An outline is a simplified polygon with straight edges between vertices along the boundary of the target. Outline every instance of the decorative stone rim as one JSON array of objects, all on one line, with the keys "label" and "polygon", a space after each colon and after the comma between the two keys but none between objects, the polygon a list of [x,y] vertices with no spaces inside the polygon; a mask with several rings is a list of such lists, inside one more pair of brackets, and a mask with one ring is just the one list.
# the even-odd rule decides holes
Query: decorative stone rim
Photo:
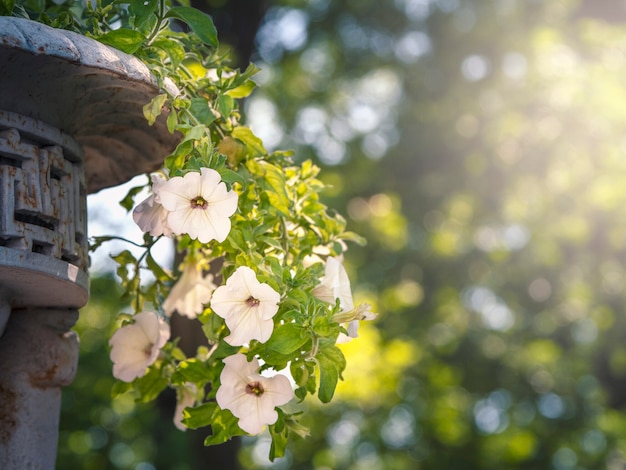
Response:
[{"label": "decorative stone rim", "polygon": [[81,308],[87,303],[89,295],[89,281],[88,274],[76,266],[69,263],[36,253],[32,253],[8,248],[0,246],[0,258],[2,262],[0,269],[0,285],[7,290],[8,299],[13,309],[24,307]]},{"label": "decorative stone rim", "polygon": [[[29,52],[35,55],[45,55],[55,57],[86,66],[110,71],[133,80],[149,83],[157,88],[158,84],[143,62],[135,57],[105,45],[83,35],[70,31],[58,29],[33,21],[14,17],[0,17],[0,46],[14,48]],[[173,88],[169,91],[175,92],[175,88],[171,83]]]},{"label": "decorative stone rim", "polygon": [[[70,31],[60,30],[24,18],[0,17],[0,90],[0,109],[37,119],[51,125],[71,136],[84,148],[87,191],[89,193],[125,182],[137,174],[147,173],[158,169],[167,155],[171,153],[181,138],[168,132],[165,113],[150,127],[143,114],[143,106],[163,90],[145,65],[138,59],[85,36]],[[179,90],[169,81],[161,85],[170,93],[176,95]]]}]

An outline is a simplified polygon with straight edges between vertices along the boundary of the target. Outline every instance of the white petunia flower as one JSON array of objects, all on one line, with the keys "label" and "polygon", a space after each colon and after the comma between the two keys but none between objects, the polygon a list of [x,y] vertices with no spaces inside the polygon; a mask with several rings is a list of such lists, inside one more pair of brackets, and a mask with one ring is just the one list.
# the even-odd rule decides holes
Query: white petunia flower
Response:
[{"label": "white petunia flower", "polygon": [[145,311],[134,316],[134,323],[123,326],[114,333],[109,341],[111,347],[110,356],[113,366],[113,375],[120,380],[130,382],[136,378],[144,375],[148,367],[156,360],[161,349],[170,337],[170,327],[153,312]]},{"label": "white petunia flower", "polygon": [[372,320],[376,318],[377,314],[371,311],[371,305],[367,303],[363,303],[351,310],[334,314],[336,315],[332,318],[339,323],[348,322],[346,327],[348,334],[340,333],[337,339],[337,344],[345,343],[358,336],[358,328],[361,320]]},{"label": "white petunia flower", "polygon": [[167,181],[159,175],[151,174],[152,184],[152,189],[153,193],[135,208],[132,215],[135,222],[143,232],[147,232],[156,237],[162,235],[168,237],[172,237],[172,232],[167,222],[167,217],[169,213],[157,200],[157,195],[159,188]]},{"label": "white petunia flower", "polygon": [[258,374],[259,365],[256,357],[249,363],[244,354],[236,354],[223,359],[225,366],[220,376],[221,384],[216,395],[216,400],[220,408],[230,410],[239,420],[238,424],[241,429],[251,434],[259,434],[265,425],[274,424],[279,416],[274,407],[286,404],[293,398],[294,393],[288,377],[278,374],[270,378]]},{"label": "white petunia flower", "polygon": [[333,304],[339,299],[340,308],[340,312],[334,316],[334,320],[340,323],[347,323],[347,328],[348,334],[340,333],[337,339],[337,343],[344,343],[353,338],[358,337],[358,328],[360,320],[371,320],[376,318],[377,314],[373,313],[369,304],[364,303],[359,305],[355,308],[349,280],[347,273],[340,259],[336,257],[328,257],[325,268],[325,274],[320,283],[312,292],[316,297],[325,302]]},{"label": "white petunia flower", "polygon": [[167,222],[173,233],[178,234],[187,234],[193,239],[197,239],[204,244],[214,239],[220,242],[225,240],[231,228],[230,216],[236,211],[238,196],[234,191],[227,189],[218,172],[208,168],[202,168],[200,173],[190,172],[181,177],[173,177],[160,186],[157,193],[157,201],[168,211]]},{"label": "white petunia flower", "polygon": [[196,385],[187,381],[183,387],[177,390],[177,402],[174,414],[173,421],[174,425],[181,431],[186,431],[187,427],[182,422],[183,416],[183,412],[185,408],[194,406],[196,402],[196,396],[198,391]]},{"label": "white petunia flower", "polygon": [[218,287],[213,293],[210,305],[214,312],[219,316],[223,318],[230,331],[230,335],[224,339],[230,345],[237,346],[249,343],[253,338],[263,343],[271,337],[274,325],[272,318],[277,313],[280,295],[267,284],[258,281],[254,272],[251,268],[242,265],[233,273],[223,286]]},{"label": "white petunia flower", "polygon": [[210,301],[213,292],[217,286],[213,282],[213,274],[203,275],[201,266],[193,261],[186,263],[179,279],[173,287],[164,302],[163,307],[165,313],[169,318],[175,310],[181,315],[193,319],[204,310],[204,305]]},{"label": "white petunia flower", "polygon": [[354,306],[350,283],[347,273],[341,261],[338,257],[329,257],[326,262],[325,269],[325,274],[320,283],[312,292],[316,297],[325,302],[333,304],[339,298],[341,311],[353,310]]}]

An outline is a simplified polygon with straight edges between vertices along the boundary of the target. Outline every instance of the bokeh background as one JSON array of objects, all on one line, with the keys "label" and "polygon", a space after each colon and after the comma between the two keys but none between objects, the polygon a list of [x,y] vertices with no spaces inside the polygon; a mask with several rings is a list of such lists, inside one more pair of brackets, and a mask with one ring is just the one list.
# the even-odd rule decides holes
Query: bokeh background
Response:
[{"label": "bokeh background", "polygon": [[[172,396],[141,406],[124,394],[111,400],[113,384],[107,346],[115,316],[126,307],[118,301],[116,280],[104,261],[94,263],[91,303],[82,311],[77,328],[81,337],[81,362],[75,383],[64,391],[58,468],[160,470],[231,469],[402,470],[429,469],[626,469],[626,79],[626,4],[616,0],[203,0],[194,5],[213,14],[222,42],[241,66],[251,60],[263,69],[257,78],[260,88],[243,105],[249,124],[270,149],[296,149],[299,160],[310,158],[323,167],[322,178],[334,188],[325,194],[325,202],[347,216],[349,227],[369,239],[366,247],[350,246],[345,259],[357,300],[372,302],[380,318],[361,326],[361,337],[343,347],[349,364],[332,405],[306,401],[304,422],[312,431],[308,440],[294,439],[284,458],[268,462],[269,437],[262,435],[206,450],[199,444],[209,430],[178,432],[172,424]],[[111,203],[112,193],[103,193],[90,200],[92,227],[106,227],[114,217],[96,201]]]}]

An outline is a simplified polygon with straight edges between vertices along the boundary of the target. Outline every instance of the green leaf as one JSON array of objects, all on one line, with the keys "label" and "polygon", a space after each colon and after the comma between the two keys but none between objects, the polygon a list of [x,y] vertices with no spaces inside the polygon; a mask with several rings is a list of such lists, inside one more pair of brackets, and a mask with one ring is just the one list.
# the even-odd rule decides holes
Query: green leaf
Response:
[{"label": "green leaf", "polygon": [[255,82],[248,80],[241,85],[225,92],[225,94],[233,98],[238,99],[244,98],[250,95],[256,86]]},{"label": "green leaf", "polygon": [[212,434],[205,439],[204,444],[209,445],[219,444],[228,441],[234,436],[247,434],[238,427],[238,419],[232,415],[231,411],[225,410],[219,410],[219,407],[218,410],[213,416],[212,422],[210,423],[212,430]]},{"label": "green leaf", "polygon": [[307,438],[310,434],[310,430],[291,417],[287,417],[285,421],[286,426],[291,434],[295,434],[302,438]]},{"label": "green leaf", "polygon": [[156,13],[158,5],[158,0],[131,0],[129,10],[130,8],[131,13],[135,15],[135,25],[138,27],[142,27],[150,18],[150,16]]},{"label": "green leaf", "polygon": [[289,355],[299,350],[310,338],[306,330],[301,326],[294,323],[286,323],[276,327],[270,339],[266,344],[266,348],[271,351],[277,352],[280,354]]},{"label": "green leaf", "polygon": [[137,194],[143,190],[145,186],[137,186],[129,189],[126,195],[119,203],[122,207],[126,209],[127,212],[131,210],[134,204],[134,198]]},{"label": "green leaf", "polygon": [[328,318],[324,316],[320,316],[315,319],[314,324],[314,331],[318,336],[325,337],[336,337],[339,331],[339,326],[335,323],[331,324]]},{"label": "green leaf", "polygon": [[266,155],[267,152],[263,145],[262,140],[255,135],[249,128],[241,126],[234,128],[231,135],[232,137],[237,139],[246,145],[247,150],[249,155],[254,158],[259,156]]},{"label": "green leaf", "polygon": [[207,101],[202,98],[193,98],[189,107],[189,111],[195,118],[199,122],[208,127],[217,117],[213,112],[209,106]]},{"label": "green leaf", "polygon": [[146,262],[147,266],[152,272],[156,279],[161,282],[166,282],[171,280],[171,278],[158,263],[154,260],[153,255],[149,253],[146,258]]},{"label": "green leaf", "polygon": [[89,251],[91,252],[95,251],[103,244],[107,242],[112,240],[114,238],[111,236],[99,236],[97,237],[90,237],[89,242]]},{"label": "green leaf", "polygon": [[118,28],[120,29],[110,31],[97,38],[100,42],[120,50],[129,54],[134,54],[143,44],[146,38],[140,32],[124,28]]},{"label": "green leaf", "polygon": [[301,289],[297,288],[293,288],[289,290],[288,295],[290,299],[292,299],[299,304],[304,304],[309,300],[309,296],[306,292]]},{"label": "green leaf", "polygon": [[214,402],[208,402],[193,408],[186,408],[183,412],[183,419],[182,421],[185,426],[191,429],[195,429],[211,425],[215,413],[219,410],[218,405]]},{"label": "green leaf", "polygon": [[309,372],[305,364],[300,361],[292,361],[290,365],[290,371],[293,378],[295,382],[298,386],[305,386],[308,380],[309,376]]},{"label": "green leaf", "polygon": [[123,382],[118,380],[114,383],[112,388],[111,389],[111,395],[113,398],[123,394],[126,393],[132,389],[133,385],[132,383],[127,382]]},{"label": "green leaf", "polygon": [[346,364],[344,355],[333,343],[327,343],[325,347],[321,347],[316,357],[320,372],[320,383],[318,391],[318,396],[321,402],[326,403],[331,401],[339,379]]},{"label": "green leaf", "polygon": [[290,201],[286,188],[286,183],[284,175],[281,169],[263,160],[253,162],[257,165],[258,171],[264,178],[259,182],[264,191],[263,196],[267,198],[272,208],[277,210],[285,215],[289,215]]},{"label": "green leaf", "polygon": [[219,43],[218,41],[217,32],[211,17],[201,11],[191,7],[180,6],[169,9],[165,16],[167,18],[176,18],[186,23],[201,40],[206,44],[216,49]]},{"label": "green leaf", "polygon": [[[259,243],[264,243],[271,247],[280,252],[284,252],[284,248],[283,247],[278,240],[274,239],[276,238],[261,236],[263,237],[258,237],[257,239]],[[278,272],[274,270],[274,266],[272,266],[272,269],[275,275],[276,274],[280,279],[282,276],[282,274],[278,274]]]},{"label": "green leaf", "polygon": [[222,180],[230,184],[232,184],[236,182],[241,184],[245,191],[246,185],[246,180],[238,173],[232,170],[226,168],[222,168],[218,170],[220,174]]},{"label": "green leaf", "polygon": [[153,125],[157,118],[162,113],[164,104],[167,100],[167,94],[161,94],[154,97],[150,102],[143,106],[143,113],[149,124],[149,125]]},{"label": "green leaf", "polygon": [[[266,259],[267,265],[268,263],[272,272],[276,277],[280,279],[283,277],[284,271],[279,261],[276,257],[272,256],[268,256]],[[259,237],[259,242],[265,243],[275,247],[280,251],[283,251],[281,245],[277,241],[272,238],[268,237]]]},{"label": "green leaf", "polygon": [[205,126],[202,125],[198,125],[191,128],[185,135],[181,143],[186,143],[186,142],[198,140],[203,137],[207,135],[207,130]]},{"label": "green leaf", "polygon": [[137,379],[136,384],[136,388],[140,395],[140,400],[145,403],[154,400],[168,385],[168,381],[162,377],[160,369],[152,367],[148,369],[148,372],[143,376]]},{"label": "green leaf", "polygon": [[216,106],[218,111],[223,118],[227,118],[231,113],[234,107],[234,101],[232,97],[225,95],[219,95],[216,101]]},{"label": "green leaf", "polygon": [[339,374],[334,365],[324,360],[319,362],[320,372],[320,384],[318,392],[318,397],[322,403],[327,403],[331,401],[337,384],[339,379]]},{"label": "green leaf", "polygon": [[111,258],[117,262],[120,265],[134,264],[136,263],[136,259],[129,250],[123,250],[123,251],[116,255],[111,255]]},{"label": "green leaf", "polygon": [[[220,341],[216,350],[212,353],[212,358],[221,359],[232,355],[238,352],[240,348],[239,346],[232,346],[228,344],[224,341]],[[217,317],[217,314],[212,316]]]},{"label": "green leaf", "polygon": [[15,6],[15,0],[0,0],[0,16],[9,16],[12,14],[14,6]]},{"label": "green leaf", "polygon": [[[284,427],[284,423],[282,417],[281,417],[278,422],[274,425],[269,426],[269,430],[271,437],[272,441],[270,447],[269,458],[272,462],[277,458],[283,457],[285,455],[285,451],[288,440],[288,430]],[[282,429],[278,432],[279,424]]]},{"label": "green leaf", "polygon": [[174,151],[170,156],[166,157],[164,164],[169,171],[171,176],[178,176],[177,170],[183,167],[188,155],[193,149],[193,141],[183,141],[178,145]]},{"label": "green leaf", "polygon": [[248,247],[246,241],[242,232],[236,229],[232,229],[227,239],[228,243],[234,248],[238,251],[243,252],[247,251]]},{"label": "green leaf", "polygon": [[355,243],[359,245],[360,246],[364,246],[368,243],[367,242],[365,238],[355,233],[350,231],[346,231],[341,234],[341,238],[346,241],[350,241]]},{"label": "green leaf", "polygon": [[177,68],[182,61],[185,57],[185,50],[181,44],[177,41],[162,37],[157,39],[152,42],[152,46],[163,50],[168,56],[171,62],[173,68]]},{"label": "green leaf", "polygon": [[176,372],[172,375],[172,380],[177,383],[191,382],[196,383],[205,383],[213,379],[213,374],[211,370],[205,362],[193,358],[182,362],[178,366]]},{"label": "green leaf", "polygon": [[167,120],[167,127],[169,132],[172,133],[175,131],[176,127],[178,124],[178,116],[176,112],[175,111],[171,111],[168,115]]},{"label": "green leaf", "polygon": [[312,373],[310,373],[307,380],[305,388],[306,391],[312,395],[315,394],[316,388],[316,375]]}]

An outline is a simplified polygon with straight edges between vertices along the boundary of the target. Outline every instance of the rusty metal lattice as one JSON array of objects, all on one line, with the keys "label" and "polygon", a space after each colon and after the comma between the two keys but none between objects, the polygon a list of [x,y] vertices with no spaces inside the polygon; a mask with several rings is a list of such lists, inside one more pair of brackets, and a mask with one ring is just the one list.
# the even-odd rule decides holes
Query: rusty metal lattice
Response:
[{"label": "rusty metal lattice", "polygon": [[72,264],[87,271],[86,208],[86,194],[80,149],[69,137],[39,121],[12,113],[0,112],[0,245],[13,249],[43,254]]}]

